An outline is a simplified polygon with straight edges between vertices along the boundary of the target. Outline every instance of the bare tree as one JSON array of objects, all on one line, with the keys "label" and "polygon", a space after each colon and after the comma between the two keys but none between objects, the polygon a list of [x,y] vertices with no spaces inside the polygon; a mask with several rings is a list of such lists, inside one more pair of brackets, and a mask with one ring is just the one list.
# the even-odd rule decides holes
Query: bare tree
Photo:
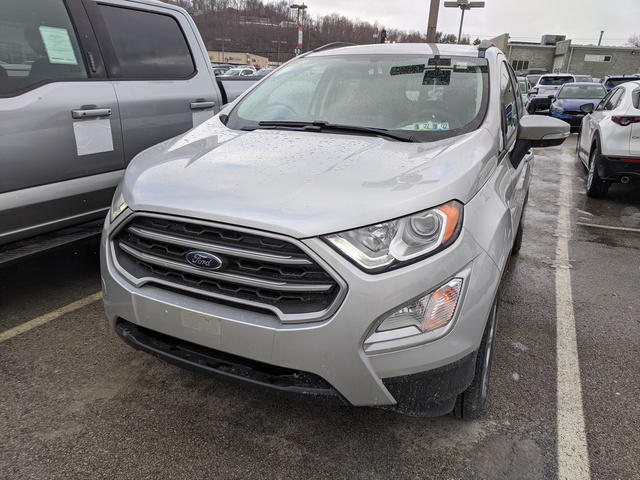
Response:
[{"label": "bare tree", "polygon": [[[279,47],[281,61],[291,58],[297,42],[297,34],[296,19],[286,0],[273,1],[255,0],[167,0],[184,8],[193,16],[208,50],[221,50],[223,38],[225,43],[224,47],[226,51],[248,52],[259,55],[275,58]],[[315,17],[305,16],[303,22],[304,39],[303,50],[307,51],[329,43],[339,41],[360,44],[378,43],[381,30],[386,30],[388,41],[405,43],[426,41],[426,35],[417,31],[405,31],[386,27],[376,22],[371,23],[357,19],[353,20],[337,14]],[[457,43],[456,35],[437,32],[437,43]],[[469,43],[469,36],[463,36],[463,43]]]},{"label": "bare tree", "polygon": [[633,34],[628,38],[627,43],[628,45],[634,47],[640,48],[640,34]]}]

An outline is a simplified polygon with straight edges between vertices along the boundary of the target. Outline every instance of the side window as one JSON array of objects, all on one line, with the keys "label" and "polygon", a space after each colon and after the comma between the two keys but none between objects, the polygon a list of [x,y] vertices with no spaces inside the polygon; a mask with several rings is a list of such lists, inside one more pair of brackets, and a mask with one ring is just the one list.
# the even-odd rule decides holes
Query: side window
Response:
[{"label": "side window", "polygon": [[616,108],[619,103],[622,96],[624,90],[622,88],[618,88],[613,91],[613,93],[611,96],[604,105],[603,110],[612,110]]},{"label": "side window", "polygon": [[[521,96],[517,78],[513,69],[509,66],[508,68],[511,81],[515,91],[516,95],[516,101],[518,112],[518,120],[520,116],[520,114],[524,111],[524,107]],[[509,65],[506,62],[505,65]],[[518,128],[518,125],[515,126]]]},{"label": "side window", "polygon": [[183,79],[192,75],[195,71],[193,59],[184,35],[177,21],[169,15],[99,4],[98,8],[111,42],[111,54],[107,56],[108,69],[110,77],[118,79]]},{"label": "side window", "polygon": [[86,79],[88,75],[84,65],[83,59],[69,15],[62,0],[10,0],[0,2],[0,96],[12,96],[46,82]]},{"label": "side window", "polygon": [[611,90],[611,91],[607,93],[600,103],[596,109],[596,110],[600,111],[605,110],[605,108],[606,104],[610,101],[611,97],[615,94],[616,90]]},{"label": "side window", "polygon": [[518,95],[509,73],[507,65],[503,61],[501,68],[500,84],[501,88],[502,122],[504,141],[505,147],[509,147],[517,134],[519,117],[518,114],[517,101]]}]

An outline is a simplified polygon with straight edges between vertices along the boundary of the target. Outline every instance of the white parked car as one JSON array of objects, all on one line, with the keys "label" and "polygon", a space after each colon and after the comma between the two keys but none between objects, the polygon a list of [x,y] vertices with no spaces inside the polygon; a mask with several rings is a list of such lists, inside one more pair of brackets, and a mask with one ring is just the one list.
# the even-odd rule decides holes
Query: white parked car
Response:
[{"label": "white parked car", "polygon": [[240,67],[232,68],[226,71],[222,76],[226,77],[237,76],[251,76],[256,74],[255,68],[247,66],[248,67]]},{"label": "white parked car", "polygon": [[562,73],[555,73],[553,74],[544,74],[538,79],[537,83],[531,90],[529,96],[529,102],[526,110],[531,114],[541,111],[546,111],[550,109],[552,98],[556,96],[561,87],[566,83],[578,81],[575,75]]},{"label": "white parked car", "polygon": [[588,196],[597,197],[606,195],[611,184],[615,182],[627,183],[640,180],[640,80],[620,84],[609,92],[595,109],[593,103],[586,103],[579,108],[587,114],[583,120],[577,150],[578,157],[588,170],[586,188]]}]

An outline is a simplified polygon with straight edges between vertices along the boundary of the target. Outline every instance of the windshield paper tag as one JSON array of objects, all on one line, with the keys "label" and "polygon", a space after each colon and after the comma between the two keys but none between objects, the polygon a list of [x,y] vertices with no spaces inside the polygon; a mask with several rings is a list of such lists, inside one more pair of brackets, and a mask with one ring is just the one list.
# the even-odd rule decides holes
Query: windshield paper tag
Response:
[{"label": "windshield paper tag", "polygon": [[78,65],[68,31],[64,28],[44,26],[40,26],[39,31],[47,53],[50,64]]},{"label": "windshield paper tag", "polygon": [[413,126],[413,130],[420,131],[438,131],[449,130],[449,122],[428,121],[426,122],[416,122]]}]

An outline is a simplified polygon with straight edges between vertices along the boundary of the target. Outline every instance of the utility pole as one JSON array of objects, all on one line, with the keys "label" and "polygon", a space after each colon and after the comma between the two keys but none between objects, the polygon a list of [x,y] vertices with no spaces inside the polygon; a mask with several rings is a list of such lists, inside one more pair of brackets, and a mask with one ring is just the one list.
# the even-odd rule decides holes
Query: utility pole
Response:
[{"label": "utility pole", "polygon": [[436,41],[437,22],[438,18],[440,0],[431,0],[430,5],[428,18],[427,35],[426,39],[427,43],[435,43]]},{"label": "utility pole", "polygon": [[598,46],[601,46],[602,36],[603,38],[604,31],[600,31],[599,41],[598,42]]},{"label": "utility pole", "polygon": [[224,63],[226,62],[225,55],[225,42],[230,42],[231,40],[232,39],[224,38],[216,38],[216,41],[221,41],[222,43],[222,63]]},{"label": "utility pole", "polygon": [[288,43],[287,41],[276,40],[272,40],[271,43],[276,44],[277,44],[277,61],[280,62],[281,62],[280,51],[280,45],[284,45]]},{"label": "utility pole", "polygon": [[462,43],[461,42],[462,29],[465,11],[474,8],[484,8],[486,2],[482,1],[458,0],[454,1],[445,1],[444,6],[448,8],[461,8],[461,17],[458,36],[458,44]]}]

